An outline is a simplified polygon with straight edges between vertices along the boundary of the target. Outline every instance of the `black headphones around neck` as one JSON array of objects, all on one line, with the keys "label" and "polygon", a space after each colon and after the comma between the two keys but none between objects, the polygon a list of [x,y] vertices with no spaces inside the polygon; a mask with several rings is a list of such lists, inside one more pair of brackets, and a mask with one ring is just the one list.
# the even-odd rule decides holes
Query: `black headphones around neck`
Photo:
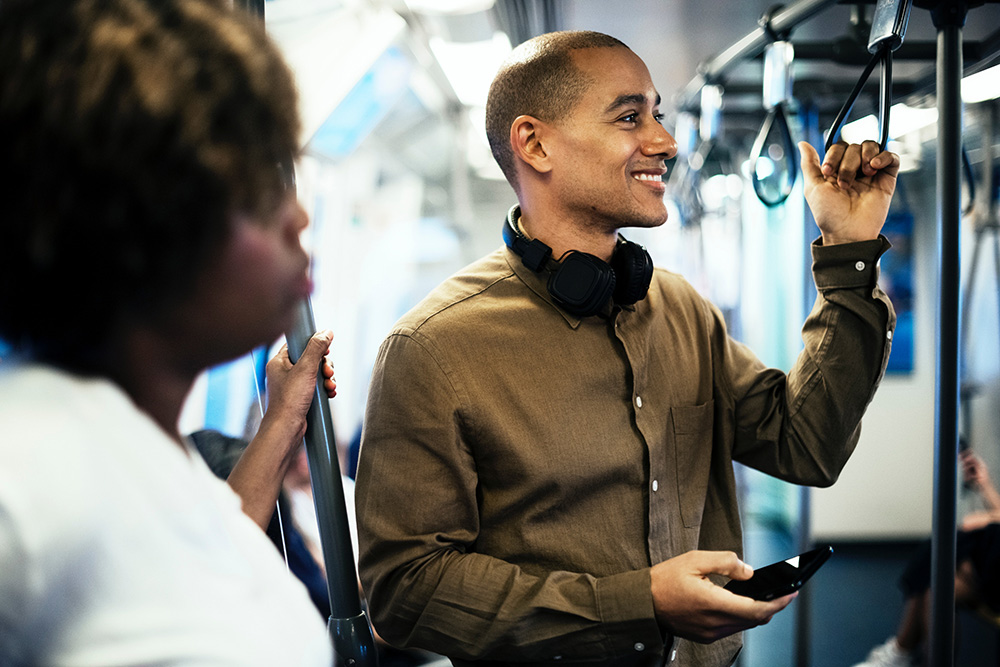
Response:
[{"label": "black headphones around neck", "polygon": [[580,318],[599,314],[610,298],[619,305],[631,305],[644,298],[650,285],[653,269],[652,258],[643,246],[629,241],[620,236],[610,264],[593,255],[572,249],[559,260],[552,259],[552,249],[537,239],[529,239],[520,231],[517,221],[520,216],[519,206],[514,205],[507,214],[503,228],[503,238],[506,245],[521,258],[524,265],[534,273],[549,272],[547,288],[554,301],[567,312]]}]

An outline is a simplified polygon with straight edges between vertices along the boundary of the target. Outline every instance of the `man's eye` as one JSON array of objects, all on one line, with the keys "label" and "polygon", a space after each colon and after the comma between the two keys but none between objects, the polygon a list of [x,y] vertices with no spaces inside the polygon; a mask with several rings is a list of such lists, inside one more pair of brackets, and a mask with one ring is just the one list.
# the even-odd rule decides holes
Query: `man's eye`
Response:
[{"label": "man's eye", "polygon": [[661,113],[656,113],[655,115],[654,113],[654,118],[657,122],[658,123],[662,125],[663,121],[664,121],[665,115]]},{"label": "man's eye", "polygon": [[626,122],[631,123],[637,122],[638,114],[634,113],[630,113],[619,120]]}]

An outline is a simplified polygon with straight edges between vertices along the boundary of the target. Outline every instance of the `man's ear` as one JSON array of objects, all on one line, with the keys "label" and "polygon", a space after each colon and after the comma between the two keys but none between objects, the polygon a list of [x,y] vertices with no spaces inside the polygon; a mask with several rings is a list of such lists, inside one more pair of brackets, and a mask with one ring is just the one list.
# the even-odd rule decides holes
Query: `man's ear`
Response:
[{"label": "man's ear", "polygon": [[546,149],[549,127],[546,123],[528,115],[520,115],[513,121],[510,131],[510,141],[515,157],[529,167],[540,173],[547,173],[552,167],[549,154]]}]

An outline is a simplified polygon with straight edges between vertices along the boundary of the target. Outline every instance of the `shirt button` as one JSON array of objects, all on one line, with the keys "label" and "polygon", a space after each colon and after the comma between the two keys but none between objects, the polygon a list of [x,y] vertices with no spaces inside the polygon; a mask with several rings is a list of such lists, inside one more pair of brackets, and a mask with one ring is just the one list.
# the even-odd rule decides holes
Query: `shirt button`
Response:
[{"label": "shirt button", "polygon": [[865,268],[865,262],[861,261],[857,261],[855,265],[855,269],[858,271],[863,271]]},{"label": "shirt button", "polygon": [[638,652],[644,651],[645,647],[644,643],[639,642],[634,643],[634,649]]},{"label": "shirt button", "polygon": [[643,402],[641,396],[637,395],[635,400],[637,408],[642,408]]},{"label": "shirt button", "polygon": [[893,332],[892,330],[888,330],[886,333],[886,335],[887,339],[891,341],[893,336]]},{"label": "shirt button", "polygon": [[658,489],[658,482],[657,480],[653,480],[652,483],[652,489],[655,493]]}]

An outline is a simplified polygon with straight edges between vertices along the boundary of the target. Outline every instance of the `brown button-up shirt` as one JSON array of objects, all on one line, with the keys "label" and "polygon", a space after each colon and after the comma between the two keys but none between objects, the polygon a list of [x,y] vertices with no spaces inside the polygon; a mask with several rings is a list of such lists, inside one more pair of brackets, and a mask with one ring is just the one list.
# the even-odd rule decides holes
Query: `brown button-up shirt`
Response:
[{"label": "brown button-up shirt", "polygon": [[[609,306],[604,315],[576,319],[553,304],[542,277],[528,270],[504,247],[446,281],[397,324],[381,348],[372,379],[357,484],[361,576],[377,631],[394,645],[422,647],[449,656],[459,665],[472,661],[510,663],[652,665],[670,658],[670,640],[654,619],[649,566],[693,549],[741,551],[742,539],[732,461],[739,461],[787,481],[824,486],[834,482],[857,442],[861,417],[883,374],[895,317],[889,302],[876,285],[878,258],[889,245],[881,240],[813,249],[819,298],[803,329],[805,348],[790,374],[765,367],[745,346],[729,338],[721,314],[678,275],[657,268],[647,297],[632,307]],[[706,646],[678,640],[674,665],[729,665],[739,651],[739,635]]]}]

